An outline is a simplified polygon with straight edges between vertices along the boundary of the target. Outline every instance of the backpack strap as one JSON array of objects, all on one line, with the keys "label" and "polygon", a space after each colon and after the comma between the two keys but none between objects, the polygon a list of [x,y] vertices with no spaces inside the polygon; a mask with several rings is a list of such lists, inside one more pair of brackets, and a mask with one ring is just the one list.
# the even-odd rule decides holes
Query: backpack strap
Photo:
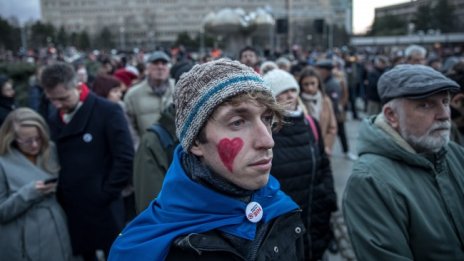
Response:
[{"label": "backpack strap", "polygon": [[319,138],[319,135],[317,130],[316,125],[313,118],[309,115],[305,115],[305,117],[308,121],[314,136],[316,142],[318,142]]},{"label": "backpack strap", "polygon": [[165,128],[161,125],[157,123],[156,123],[152,125],[146,130],[156,133],[164,149],[174,146],[174,142],[171,136]]}]

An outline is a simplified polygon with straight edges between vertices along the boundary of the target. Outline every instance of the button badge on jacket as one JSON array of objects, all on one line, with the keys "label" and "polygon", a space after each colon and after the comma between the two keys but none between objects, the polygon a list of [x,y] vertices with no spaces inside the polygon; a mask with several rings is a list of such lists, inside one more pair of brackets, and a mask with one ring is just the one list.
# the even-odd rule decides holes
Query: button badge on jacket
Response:
[{"label": "button badge on jacket", "polygon": [[85,133],[82,138],[84,142],[89,143],[93,140],[93,138],[92,134],[88,133]]}]

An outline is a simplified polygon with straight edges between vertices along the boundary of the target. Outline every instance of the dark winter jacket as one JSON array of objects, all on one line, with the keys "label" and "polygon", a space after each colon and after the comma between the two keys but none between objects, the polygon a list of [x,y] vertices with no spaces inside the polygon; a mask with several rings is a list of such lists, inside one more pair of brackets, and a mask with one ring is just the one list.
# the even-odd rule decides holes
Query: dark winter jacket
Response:
[{"label": "dark winter jacket", "polygon": [[325,92],[328,95],[332,102],[334,113],[337,119],[337,121],[341,118],[343,113],[343,109],[341,105],[341,102],[343,94],[343,90],[338,81],[334,76],[330,75],[327,79],[324,80]]},{"label": "dark winter jacket", "polygon": [[[261,247],[259,247],[256,261],[267,260],[281,260],[283,261],[292,260],[296,261],[303,260],[303,241],[299,240],[305,231],[300,218],[300,213],[294,211],[279,217],[272,221]],[[168,261],[185,260],[194,261],[198,260],[205,261],[237,261],[246,260],[232,246],[229,241],[230,239],[217,230],[214,230],[209,232],[200,234],[191,234],[176,239],[171,246],[169,253],[166,259]]]},{"label": "dark winter jacket", "polygon": [[121,191],[130,181],[132,172],[133,146],[126,119],[120,106],[90,93],[69,123],[65,125],[57,113],[53,119],[51,127],[52,136],[56,143],[61,167],[57,196],[67,215],[72,245],[74,253],[80,253],[102,249],[108,251],[112,243],[124,225],[124,212]]},{"label": "dark winter jacket", "polygon": [[9,97],[5,97],[0,95],[0,127],[10,112],[14,110],[15,106],[15,102],[14,98]]},{"label": "dark winter jacket", "polygon": [[385,69],[381,69],[376,67],[373,70],[368,73],[368,85],[366,89],[366,98],[371,101],[377,102],[381,102],[378,91],[377,84],[380,77],[385,71]]},{"label": "dark winter jacket", "polygon": [[274,154],[273,163],[271,174],[278,179],[281,184],[281,189],[292,197],[292,198],[303,210],[302,215],[305,225],[308,229],[307,238],[305,245],[307,259],[312,260],[317,260],[321,258],[329,243],[332,238],[332,233],[330,227],[330,221],[331,213],[337,209],[332,173],[329,160],[325,153],[323,140],[317,122],[316,124],[319,138],[317,142],[307,119],[302,115],[294,117],[285,117],[286,125],[276,133],[273,134],[275,145],[273,149]]}]

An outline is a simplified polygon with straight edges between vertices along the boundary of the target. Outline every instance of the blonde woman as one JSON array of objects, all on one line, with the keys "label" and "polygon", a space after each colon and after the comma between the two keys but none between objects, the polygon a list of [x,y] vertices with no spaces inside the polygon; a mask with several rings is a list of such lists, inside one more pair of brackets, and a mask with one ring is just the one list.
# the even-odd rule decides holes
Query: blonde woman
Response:
[{"label": "blonde woman", "polygon": [[57,183],[57,175],[59,168],[53,145],[49,139],[48,128],[43,118],[31,109],[25,108],[18,108],[9,114],[0,129],[0,249],[2,260],[14,261],[19,260],[43,260],[51,261],[70,260],[72,254],[64,212],[56,201],[55,194]]}]

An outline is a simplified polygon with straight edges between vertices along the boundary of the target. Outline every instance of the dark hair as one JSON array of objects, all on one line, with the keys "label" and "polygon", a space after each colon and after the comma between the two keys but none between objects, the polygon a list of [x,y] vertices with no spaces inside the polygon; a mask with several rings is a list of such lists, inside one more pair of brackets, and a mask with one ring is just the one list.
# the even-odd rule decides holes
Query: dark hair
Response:
[{"label": "dark hair", "polygon": [[41,83],[44,89],[48,89],[49,90],[53,89],[58,86],[56,85],[63,84],[65,89],[69,89],[76,88],[78,83],[75,71],[71,65],[66,63],[61,62],[57,62],[44,68],[41,77]]},{"label": "dark hair", "polygon": [[247,51],[251,51],[255,53],[257,55],[258,55],[257,50],[254,48],[250,46],[248,46],[244,47],[244,48],[240,50],[238,59],[240,60],[242,56],[243,53]]},{"label": "dark hair", "polygon": [[180,77],[182,74],[188,72],[192,67],[193,69],[193,64],[189,62],[179,62],[181,63],[176,63],[170,70],[171,77],[175,80],[175,84],[176,83],[179,81]]},{"label": "dark hair", "polygon": [[5,84],[11,80],[8,76],[4,75],[0,75],[0,95],[2,94],[4,86],[5,86]]},{"label": "dark hair", "polygon": [[456,63],[452,68],[450,72],[450,73],[447,74],[448,77],[456,82],[460,85],[460,92],[463,93],[464,93],[464,62],[461,61],[461,62]]},{"label": "dark hair", "polygon": [[305,67],[301,72],[299,78],[299,80],[300,94],[303,93],[302,83],[305,77],[316,77],[318,81],[318,87],[324,96],[325,94],[324,88],[323,86],[323,82],[320,75],[319,74],[314,68],[310,67]]},{"label": "dark hair", "polygon": [[95,80],[93,84],[92,89],[96,95],[106,98],[111,90],[112,89],[121,86],[121,81],[112,76],[106,75],[98,75]]}]

